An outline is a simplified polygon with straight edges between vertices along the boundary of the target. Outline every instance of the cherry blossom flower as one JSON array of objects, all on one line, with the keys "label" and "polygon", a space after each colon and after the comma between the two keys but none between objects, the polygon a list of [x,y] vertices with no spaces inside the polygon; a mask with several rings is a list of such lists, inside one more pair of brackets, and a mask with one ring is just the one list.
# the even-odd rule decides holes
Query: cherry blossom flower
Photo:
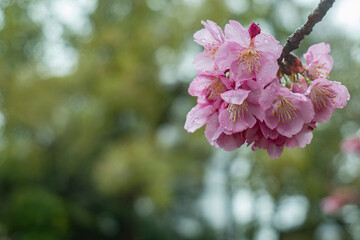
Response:
[{"label": "cherry blossom flower", "polygon": [[231,20],[225,27],[225,42],[218,50],[215,57],[215,62],[222,71],[230,68],[230,72],[241,77],[247,75],[256,76],[256,80],[264,86],[274,79],[278,70],[278,65],[276,61],[281,53],[281,47],[276,39],[271,34],[262,33],[259,27],[254,22],[247,31],[240,23],[239,23]]},{"label": "cherry blossom flower", "polygon": [[189,87],[188,91],[190,95],[198,97],[198,103],[204,105],[211,104],[215,106],[220,107],[222,100],[220,95],[231,88],[231,81],[223,75],[219,75],[217,73],[214,75],[200,75],[195,78],[191,83]]},{"label": "cherry blossom flower", "polygon": [[204,51],[196,56],[194,62],[195,67],[198,71],[206,73],[218,69],[214,64],[215,54],[220,46],[222,45],[225,39],[222,29],[213,21],[208,20],[206,21],[201,21],[205,28],[198,31],[194,34],[194,41],[200,45],[204,47]]},{"label": "cherry blossom flower", "polygon": [[261,106],[264,110],[265,116],[264,120],[267,126],[271,129],[275,129],[281,134],[287,137],[291,137],[297,133],[302,129],[304,124],[311,122],[314,116],[314,111],[310,100],[301,94],[291,92],[289,89],[276,82],[274,82],[266,88],[263,92],[262,96],[259,101]]},{"label": "cherry blossom flower", "polygon": [[231,90],[221,94],[222,99],[224,100],[225,104],[224,108],[220,111],[219,118],[220,124],[226,132],[233,133],[240,132],[254,126],[257,120],[251,113],[249,104],[247,100],[250,90],[238,89],[236,90]]},{"label": "cherry blossom flower", "polygon": [[330,51],[330,44],[320,43],[318,44],[312,45],[304,55],[307,64],[306,68],[312,80],[319,78],[326,78],[328,77],[333,66],[333,58],[329,55],[328,54]]},{"label": "cherry blossom flower", "polygon": [[314,107],[315,115],[313,120],[319,123],[329,120],[335,108],[343,108],[347,103],[350,98],[349,92],[348,92],[347,88],[340,83],[335,81],[330,81],[324,78],[320,78],[313,81],[305,93],[305,95],[309,97],[312,102]]}]

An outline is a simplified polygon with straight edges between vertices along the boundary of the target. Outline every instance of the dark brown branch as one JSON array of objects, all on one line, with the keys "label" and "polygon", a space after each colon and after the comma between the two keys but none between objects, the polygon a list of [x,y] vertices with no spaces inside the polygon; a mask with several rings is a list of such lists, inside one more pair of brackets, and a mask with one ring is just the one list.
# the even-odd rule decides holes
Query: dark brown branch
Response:
[{"label": "dark brown branch", "polygon": [[322,18],[326,15],[327,11],[331,8],[335,0],[321,0],[317,7],[308,17],[308,19],[306,23],[295,31],[288,39],[286,43],[283,48],[282,53],[279,59],[277,60],[280,68],[280,71],[285,72],[285,67],[282,60],[287,58],[291,52],[299,47],[300,43],[305,37],[305,36],[310,34],[315,24],[322,20]]}]

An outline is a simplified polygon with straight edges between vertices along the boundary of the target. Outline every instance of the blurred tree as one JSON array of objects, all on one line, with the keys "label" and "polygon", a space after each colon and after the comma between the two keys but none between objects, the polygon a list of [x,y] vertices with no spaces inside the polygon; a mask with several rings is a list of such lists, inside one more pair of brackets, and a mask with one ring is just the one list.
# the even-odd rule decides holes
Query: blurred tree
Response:
[{"label": "blurred tree", "polygon": [[[189,136],[183,129],[185,115],[194,103],[185,90],[194,74],[191,65],[192,57],[201,50],[192,43],[192,33],[201,28],[200,19],[211,19],[223,26],[230,19],[235,19],[246,25],[253,21],[259,22],[265,31],[270,31],[283,43],[296,27],[300,26],[311,9],[297,5],[299,1],[215,1],[131,0],[73,1],[63,0],[0,1],[0,28],[0,168],[0,237],[11,239],[222,239],[223,229],[214,227],[204,216],[199,203],[204,187],[203,175],[213,151],[200,132]],[[323,125],[315,132],[312,144],[306,148],[285,151],[281,159],[271,161],[262,153],[250,154],[241,149],[238,155],[247,159],[251,167],[248,176],[243,175],[245,170],[241,167],[231,183],[233,191],[249,189],[254,197],[254,204],[265,196],[275,207],[269,224],[265,226],[263,220],[254,215],[248,223],[237,222],[236,228],[243,232],[244,237],[258,239],[265,227],[271,230],[276,239],[301,239],[313,237],[316,230],[330,220],[320,213],[319,202],[327,193],[335,171],[333,163],[338,150],[339,139],[359,127],[358,82],[353,80],[360,74],[359,62],[353,52],[360,47],[346,36],[334,33],[318,34],[329,24],[325,22],[315,28],[315,33],[304,41],[297,52],[300,56],[309,45],[322,41],[330,42],[335,64],[331,79],[341,81],[348,86],[354,99],[345,110],[336,112],[331,122]],[[283,214],[290,201],[302,206],[304,220],[288,226]],[[67,16],[79,12],[80,20],[74,17],[62,22],[61,11]],[[60,67],[69,65],[68,71],[58,75]],[[84,25],[79,31],[74,27],[81,21]],[[90,1],[95,7],[90,11]],[[75,6],[77,11],[69,12]]]}]

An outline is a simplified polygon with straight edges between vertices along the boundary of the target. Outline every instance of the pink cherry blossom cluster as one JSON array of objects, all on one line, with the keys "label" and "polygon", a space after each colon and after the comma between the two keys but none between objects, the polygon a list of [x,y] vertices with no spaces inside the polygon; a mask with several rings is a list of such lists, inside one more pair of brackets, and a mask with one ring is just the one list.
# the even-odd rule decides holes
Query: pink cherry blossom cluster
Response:
[{"label": "pink cherry blossom cluster", "polygon": [[312,130],[316,128],[316,123],[327,121],[331,116],[335,108],[343,108],[347,103],[350,97],[347,88],[338,82],[327,80],[328,76],[333,64],[332,57],[328,55],[330,48],[328,44],[322,43],[311,46],[304,56],[307,63],[303,65],[296,57],[295,65],[290,66],[291,74],[278,74],[279,67],[277,60],[280,56],[282,48],[278,41],[270,34],[262,33],[260,27],[253,22],[247,30],[237,21],[230,21],[226,24],[224,33],[216,23],[209,20],[202,23],[205,27],[194,34],[195,42],[204,47],[204,51],[195,57],[194,64],[197,71],[197,77],[192,81],[188,90],[190,95],[197,97],[197,105],[187,114],[185,129],[189,132],[193,132],[206,124],[205,134],[211,145],[231,152],[246,143],[252,146],[252,150],[261,149],[266,149],[270,157],[277,158],[282,154],[284,147],[304,147],[312,141]]}]

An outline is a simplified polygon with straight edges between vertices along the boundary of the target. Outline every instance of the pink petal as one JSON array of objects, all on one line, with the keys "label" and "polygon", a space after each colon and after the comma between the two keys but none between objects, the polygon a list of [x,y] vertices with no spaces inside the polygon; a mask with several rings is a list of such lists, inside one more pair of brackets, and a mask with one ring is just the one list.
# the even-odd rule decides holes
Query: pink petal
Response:
[{"label": "pink petal", "polygon": [[216,109],[211,105],[203,106],[199,105],[194,106],[187,115],[185,124],[184,128],[189,132],[191,133],[202,127],[207,121],[212,114]]},{"label": "pink petal", "polygon": [[209,57],[207,52],[203,52],[195,56],[193,63],[197,71],[204,74],[211,74],[216,68],[214,61],[212,57]]},{"label": "pink petal", "polygon": [[248,108],[250,113],[256,117],[259,121],[263,121],[264,119],[264,113],[259,104],[255,104],[249,100],[248,103]]},{"label": "pink petal", "polygon": [[278,126],[280,122],[278,121],[278,117],[276,116],[272,116],[272,109],[268,108],[265,112],[264,122],[268,128],[273,129],[274,129]]},{"label": "pink petal", "polygon": [[219,131],[219,125],[218,114],[219,113],[215,112],[209,118],[206,125],[205,131],[205,135],[211,145],[216,146],[214,139],[217,139],[220,134]]},{"label": "pink petal", "polygon": [[203,94],[204,90],[214,81],[211,77],[205,75],[201,75],[197,77],[190,83],[190,85],[188,91],[191,96],[199,96]]},{"label": "pink petal", "polygon": [[326,108],[319,110],[321,111],[316,110],[315,113],[316,113],[314,119],[313,117],[313,121],[317,122],[318,123],[322,123],[328,121],[331,117],[334,110],[334,108],[332,108],[328,107],[330,108]]},{"label": "pink petal", "polygon": [[278,88],[279,89],[285,87],[283,86],[277,82],[273,82],[262,91],[262,94],[259,100],[259,103],[262,109],[265,110],[271,108],[274,100],[277,95],[276,93]]},{"label": "pink petal", "polygon": [[258,73],[256,73],[256,78],[258,83],[262,85],[261,86],[265,87],[267,85],[275,79],[277,79],[276,77],[279,67],[276,61],[272,60],[270,60],[267,58],[264,57],[260,59],[260,63],[261,65],[260,69]]},{"label": "pink petal", "polygon": [[255,37],[255,45],[256,51],[258,51],[262,53],[262,55],[269,59],[273,60],[277,60],[280,56],[281,54],[282,48],[279,41],[276,40],[272,35],[264,33],[261,33]]},{"label": "pink petal", "polygon": [[334,85],[333,89],[334,89],[336,85],[336,93],[337,95],[335,99],[335,104],[333,105],[337,108],[342,108],[346,106],[348,101],[350,100],[350,95],[347,88],[339,82],[337,82],[333,81]]},{"label": "pink petal", "polygon": [[224,134],[220,134],[222,135],[216,141],[219,147],[222,148],[227,151],[233,151],[239,148],[244,144],[245,140],[244,134],[242,133],[237,133],[235,134],[228,135]]},{"label": "pink petal", "polygon": [[297,110],[296,112],[299,117],[301,117],[304,123],[310,123],[314,117],[315,115],[313,105],[310,100],[310,99],[304,97],[304,95],[297,94],[303,99],[303,101],[299,101],[296,106]]},{"label": "pink petal", "polygon": [[307,64],[308,64],[313,61],[320,55],[327,55],[330,51],[330,45],[328,44],[322,43],[318,43],[320,44],[315,44],[309,47],[308,52],[303,55],[306,60]]},{"label": "pink petal", "polygon": [[195,42],[202,46],[206,46],[205,45],[215,41],[215,40],[211,33],[206,29],[201,29],[195,33],[193,37]]},{"label": "pink petal", "polygon": [[200,22],[204,25],[204,26],[211,34],[216,41],[220,43],[220,42],[224,42],[224,38],[225,38],[222,30],[216,23],[210,20],[207,20],[207,22],[203,21]]},{"label": "pink petal", "polygon": [[262,132],[265,138],[276,139],[279,135],[279,133],[275,130],[273,130],[267,127],[267,125],[263,123],[258,124],[260,125],[261,132]]},{"label": "pink petal", "polygon": [[225,29],[225,35],[227,40],[230,41],[238,43],[240,46],[245,47],[249,46],[250,42],[250,36],[248,32],[239,22],[232,20],[231,21],[230,19],[229,24],[226,24]]},{"label": "pink petal", "polygon": [[238,89],[236,90],[230,90],[221,94],[221,98],[226,102],[228,103],[233,104],[241,105],[248,96],[250,92],[249,90]]},{"label": "pink petal", "polygon": [[220,78],[222,82],[225,86],[228,90],[229,88],[229,90],[234,88],[234,82],[230,79],[226,77],[221,75]]},{"label": "pink petal", "polygon": [[232,118],[231,120],[229,114],[226,109],[224,109],[220,111],[219,118],[220,126],[227,131],[233,133],[241,132],[242,131],[252,127],[255,125],[256,121],[255,117],[250,113],[246,113],[243,118],[241,117],[236,119],[234,123],[233,119]]},{"label": "pink petal", "polygon": [[305,125],[301,131],[297,134],[295,135],[286,142],[286,147],[293,148],[297,147],[301,147],[303,148],[308,144],[310,144],[313,136],[312,131],[308,129],[306,125]]},{"label": "pink petal", "polygon": [[224,42],[226,43],[222,44],[216,52],[215,55],[215,64],[221,71],[225,71],[229,69],[230,69],[230,65],[236,60],[236,54],[241,51],[241,46],[236,43],[230,43]]},{"label": "pink petal", "polygon": [[261,138],[263,137],[263,136],[260,130],[259,125],[260,124],[256,124],[251,128],[249,128],[246,132],[246,137],[248,144],[249,145],[255,141],[257,141]]},{"label": "pink petal", "polygon": [[281,155],[284,149],[284,146],[278,146],[274,144],[269,144],[269,145],[266,149],[268,153],[268,154],[273,160],[274,158],[278,159]]},{"label": "pink petal", "polygon": [[271,121],[274,122],[278,122],[276,129],[280,134],[287,137],[291,137],[297,133],[302,129],[304,122],[301,118],[297,117],[296,118],[292,118],[291,121],[285,120],[284,122],[280,121],[279,123],[277,116],[270,116],[266,118],[265,119],[268,127],[269,126],[271,128],[268,123]]}]

